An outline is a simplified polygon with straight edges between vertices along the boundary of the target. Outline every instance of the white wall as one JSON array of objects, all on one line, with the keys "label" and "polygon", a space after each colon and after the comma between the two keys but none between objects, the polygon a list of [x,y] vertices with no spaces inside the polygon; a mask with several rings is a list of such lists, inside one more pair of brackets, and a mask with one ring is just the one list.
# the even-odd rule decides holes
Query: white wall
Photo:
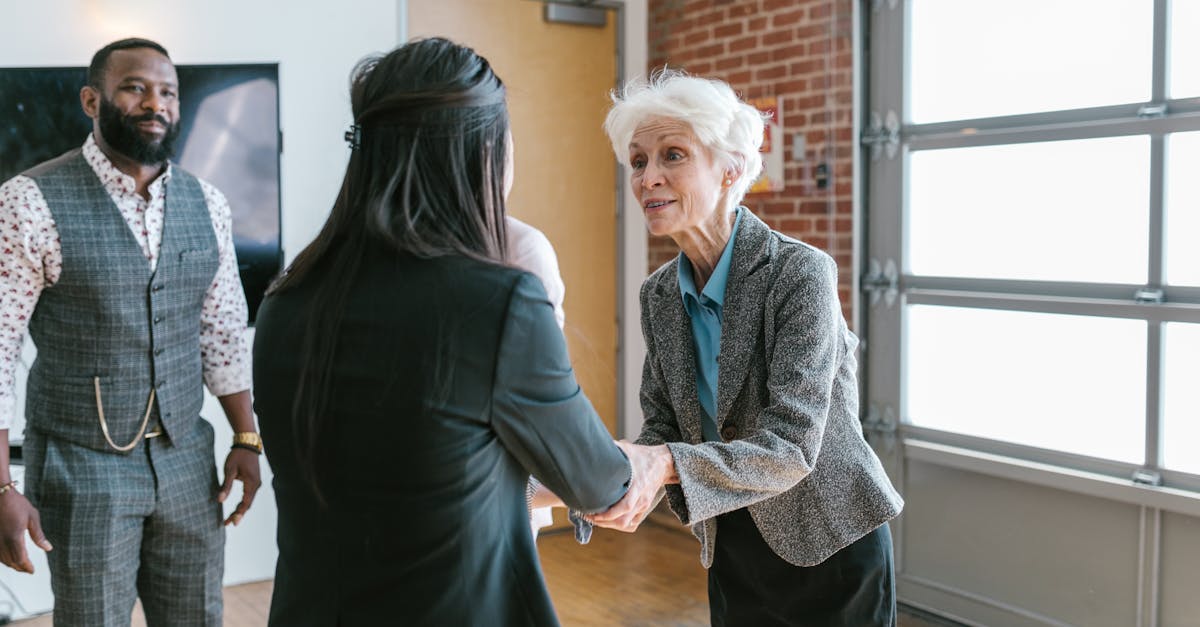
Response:
[{"label": "white wall", "polygon": [[[618,167],[619,187],[623,196],[623,207],[619,229],[621,258],[619,330],[621,350],[619,368],[619,394],[621,415],[620,434],[623,438],[634,440],[640,432],[643,421],[639,398],[643,362],[646,350],[640,322],[639,288],[648,273],[648,235],[641,208],[628,183],[627,170]],[[645,75],[648,62],[648,13],[647,0],[625,0],[623,14],[622,69],[625,81]]]},{"label": "white wall", "polygon": [[[281,126],[284,132],[284,152],[281,157],[283,247],[289,261],[316,233],[326,217],[340,183],[348,153],[342,134],[350,122],[348,87],[349,72],[358,59],[369,53],[388,50],[396,45],[401,21],[397,0],[295,0],[288,2],[257,0],[194,0],[152,3],[129,0],[39,0],[35,2],[5,3],[0,9],[0,66],[86,66],[95,50],[116,39],[137,35],[155,40],[167,47],[176,63],[279,63],[280,71]],[[230,529],[227,536],[226,583],[235,583],[272,577],[276,555],[274,498],[268,482],[260,492],[252,510],[239,527]],[[12,587],[25,611],[14,607],[16,616],[48,610],[50,599],[44,561],[38,561],[39,573],[32,578],[0,567],[0,582]],[[204,413],[216,426],[219,461],[228,449],[230,431],[214,398],[207,398]],[[240,498],[240,492],[229,497],[229,508]],[[5,593],[0,592],[0,613],[4,612]]]}]

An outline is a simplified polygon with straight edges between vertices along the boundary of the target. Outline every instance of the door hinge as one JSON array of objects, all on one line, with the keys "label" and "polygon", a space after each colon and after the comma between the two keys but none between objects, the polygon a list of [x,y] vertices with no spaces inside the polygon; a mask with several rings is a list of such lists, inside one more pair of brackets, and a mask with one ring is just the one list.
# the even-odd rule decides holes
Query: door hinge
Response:
[{"label": "door hinge", "polygon": [[1134,295],[1134,302],[1141,304],[1161,304],[1165,302],[1165,293],[1163,289],[1159,288],[1153,288],[1147,287],[1136,291]]},{"label": "door hinge", "polygon": [[1151,486],[1162,486],[1161,472],[1147,468],[1139,468],[1134,471],[1131,479],[1135,484]]},{"label": "door hinge", "polygon": [[862,131],[859,144],[870,149],[870,154],[873,161],[878,160],[881,155],[885,153],[889,159],[894,158],[898,150],[900,142],[900,126],[897,114],[889,109],[885,117],[881,117],[878,112],[872,112],[870,116],[870,124]]},{"label": "door hinge", "polygon": [[1165,103],[1151,103],[1140,106],[1137,112],[1137,117],[1144,119],[1162,118],[1168,113],[1168,105]]},{"label": "door hinge", "polygon": [[888,259],[882,267],[877,259],[871,258],[868,264],[868,272],[860,278],[860,289],[869,294],[870,306],[876,306],[881,298],[889,308],[893,305],[898,294],[899,276],[897,266],[893,259]]}]

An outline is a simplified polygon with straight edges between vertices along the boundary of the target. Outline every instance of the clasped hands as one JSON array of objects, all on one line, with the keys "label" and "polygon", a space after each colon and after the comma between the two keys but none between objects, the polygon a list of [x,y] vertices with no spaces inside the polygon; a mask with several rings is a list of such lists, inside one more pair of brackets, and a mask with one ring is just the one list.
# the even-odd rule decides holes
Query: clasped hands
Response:
[{"label": "clasped hands", "polygon": [[616,445],[625,453],[631,463],[631,476],[629,488],[623,498],[606,511],[585,517],[589,521],[598,526],[629,532],[634,532],[657,503],[659,490],[666,484],[679,484],[672,454],[666,445],[645,446],[617,440]]}]

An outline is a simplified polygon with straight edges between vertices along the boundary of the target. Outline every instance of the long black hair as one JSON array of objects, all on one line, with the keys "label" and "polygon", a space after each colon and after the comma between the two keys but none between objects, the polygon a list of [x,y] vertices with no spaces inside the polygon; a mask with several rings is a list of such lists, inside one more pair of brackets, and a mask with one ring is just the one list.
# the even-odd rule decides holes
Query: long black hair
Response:
[{"label": "long black hair", "polygon": [[505,258],[504,192],[508,123],[504,86],[485,59],[469,49],[442,38],[411,41],[387,54],[365,58],[353,69],[350,92],[357,137],[338,196],[323,229],[267,291],[268,296],[314,280],[313,297],[300,350],[300,379],[292,410],[296,454],[319,501],[324,502],[317,480],[322,465],[318,439],[329,417],[330,388],[337,337],[352,283],[368,249],[382,247],[424,259],[454,255],[500,264]]}]

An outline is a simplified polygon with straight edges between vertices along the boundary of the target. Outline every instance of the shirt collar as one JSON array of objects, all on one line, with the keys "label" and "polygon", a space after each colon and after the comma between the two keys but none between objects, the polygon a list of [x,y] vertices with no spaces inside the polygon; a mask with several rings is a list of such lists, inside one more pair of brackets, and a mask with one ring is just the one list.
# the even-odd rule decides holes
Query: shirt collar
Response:
[{"label": "shirt collar", "polygon": [[[742,207],[738,207],[735,211],[735,218],[733,228],[720,258],[702,292],[703,297],[719,306],[723,306],[724,295],[731,263],[732,253],[742,214]],[[698,301],[702,300],[695,287],[692,264],[682,252],[679,256],[678,271],[678,278],[681,294],[686,302],[689,297]]]},{"label": "shirt collar", "polygon": [[[132,194],[136,192],[136,182],[134,178],[120,171],[103,152],[95,141],[93,134],[89,134],[82,149],[83,155],[104,186],[126,194]],[[151,196],[155,196],[157,191],[170,180],[172,173],[172,167],[169,161],[162,175],[153,181],[150,186]]]}]

